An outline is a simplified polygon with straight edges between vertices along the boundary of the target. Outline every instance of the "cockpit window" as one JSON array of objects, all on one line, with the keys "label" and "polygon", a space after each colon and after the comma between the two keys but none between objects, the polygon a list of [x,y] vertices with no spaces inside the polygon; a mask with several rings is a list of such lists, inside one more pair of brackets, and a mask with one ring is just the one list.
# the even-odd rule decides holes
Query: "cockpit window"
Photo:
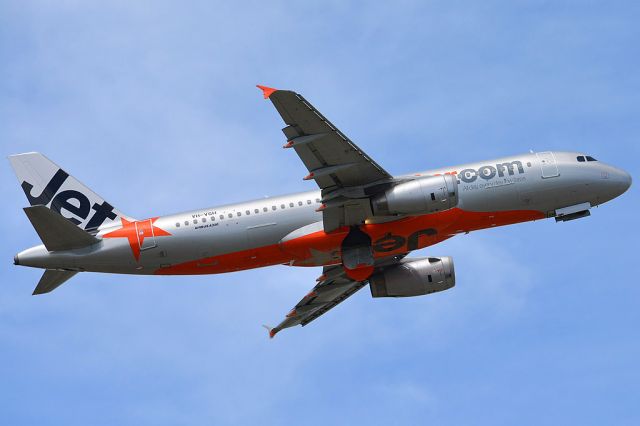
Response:
[{"label": "cockpit window", "polygon": [[585,157],[583,156],[578,156],[577,159],[578,162],[585,162]]},{"label": "cockpit window", "polygon": [[591,156],[586,156],[586,160],[589,161],[597,161],[596,159]]}]

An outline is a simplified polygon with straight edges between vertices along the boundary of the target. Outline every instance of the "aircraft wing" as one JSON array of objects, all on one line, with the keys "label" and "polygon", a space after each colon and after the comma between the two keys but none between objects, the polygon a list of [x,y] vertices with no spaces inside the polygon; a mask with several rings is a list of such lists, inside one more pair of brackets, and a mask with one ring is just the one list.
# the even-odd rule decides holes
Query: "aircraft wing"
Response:
[{"label": "aircraft wing", "polygon": [[366,218],[372,216],[368,199],[374,191],[377,184],[384,184],[392,180],[392,176],[367,155],[299,94],[292,91],[280,90],[259,86],[263,91],[265,98],[271,101],[287,125],[283,130],[287,140],[284,148],[293,148],[310,173],[304,179],[314,179],[322,191],[323,201],[325,231],[329,232],[341,226],[362,224]]},{"label": "aircraft wing", "polygon": [[[302,298],[286,316],[282,322],[273,328],[265,326],[268,330],[272,339],[276,334],[283,329],[298,325],[305,326],[342,302],[362,288],[369,282],[367,281],[356,281],[346,276],[344,269],[341,265],[323,266],[323,274],[318,278],[317,283],[309,293]],[[390,265],[399,261],[407,255],[405,254],[378,260],[375,265],[377,268]]]}]

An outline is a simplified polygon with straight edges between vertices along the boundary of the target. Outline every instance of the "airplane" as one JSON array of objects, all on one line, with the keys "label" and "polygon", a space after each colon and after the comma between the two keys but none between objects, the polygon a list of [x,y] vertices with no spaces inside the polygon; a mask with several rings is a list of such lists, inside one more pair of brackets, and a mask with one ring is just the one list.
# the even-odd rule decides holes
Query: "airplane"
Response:
[{"label": "airplane", "polygon": [[49,293],[79,272],[157,275],[217,274],[276,265],[324,268],[315,285],[275,327],[267,327],[270,338],[284,328],[310,323],[368,284],[372,297],[410,297],[448,290],[456,284],[453,258],[446,256],[408,257],[409,252],[431,246],[457,235],[488,228],[549,218],[562,222],[590,216],[590,209],[620,196],[631,186],[630,174],[581,152],[537,152],[396,176],[391,175],[358,147],[298,93],[258,85],[265,99],[270,100],[284,121],[285,148],[295,151],[309,173],[302,179],[315,181],[320,190],[316,190],[138,220],[126,215],[40,153],[32,152],[8,157],[30,205],[23,210],[43,243],[16,254],[13,264],[46,269],[32,294]]}]

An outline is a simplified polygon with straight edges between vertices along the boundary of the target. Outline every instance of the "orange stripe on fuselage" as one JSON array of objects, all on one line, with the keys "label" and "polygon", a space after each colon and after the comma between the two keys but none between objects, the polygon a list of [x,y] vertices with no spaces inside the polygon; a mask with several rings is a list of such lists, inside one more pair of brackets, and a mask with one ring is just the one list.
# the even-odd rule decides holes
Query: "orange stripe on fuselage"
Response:
[{"label": "orange stripe on fuselage", "polygon": [[[360,228],[371,237],[376,257],[384,257],[434,245],[451,237],[455,234],[545,218],[544,213],[533,210],[519,210],[496,212],[470,212],[456,208],[445,211],[421,216],[404,218],[397,221],[364,225]],[[156,274],[166,275],[223,273],[279,264],[288,264],[304,266],[320,266],[308,262],[312,259],[312,251],[326,253],[339,252],[342,241],[348,232],[348,228],[344,227],[328,234],[323,231],[316,232],[282,243],[210,257],[174,265],[157,270]],[[328,260],[323,263],[330,264],[337,262]]]}]

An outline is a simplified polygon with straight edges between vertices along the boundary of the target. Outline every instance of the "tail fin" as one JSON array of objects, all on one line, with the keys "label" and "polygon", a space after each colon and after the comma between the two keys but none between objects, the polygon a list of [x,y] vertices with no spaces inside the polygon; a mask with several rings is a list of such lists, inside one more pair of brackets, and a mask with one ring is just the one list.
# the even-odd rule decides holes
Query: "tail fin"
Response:
[{"label": "tail fin", "polygon": [[24,208],[24,211],[31,222],[46,248],[50,251],[72,250],[89,246],[98,243],[100,240],[87,232],[75,226],[59,214],[41,205]]},{"label": "tail fin", "polygon": [[54,290],[69,279],[73,277],[77,272],[75,271],[67,271],[53,270],[48,269],[44,273],[36,287],[33,292],[33,295],[37,295],[46,293],[50,292]]},{"label": "tail fin", "polygon": [[81,229],[94,234],[101,228],[107,227],[115,221],[120,222],[120,217],[131,219],[119,211],[106,201],[39,152],[10,155],[9,160],[28,199],[31,206],[43,205],[63,216]]}]

